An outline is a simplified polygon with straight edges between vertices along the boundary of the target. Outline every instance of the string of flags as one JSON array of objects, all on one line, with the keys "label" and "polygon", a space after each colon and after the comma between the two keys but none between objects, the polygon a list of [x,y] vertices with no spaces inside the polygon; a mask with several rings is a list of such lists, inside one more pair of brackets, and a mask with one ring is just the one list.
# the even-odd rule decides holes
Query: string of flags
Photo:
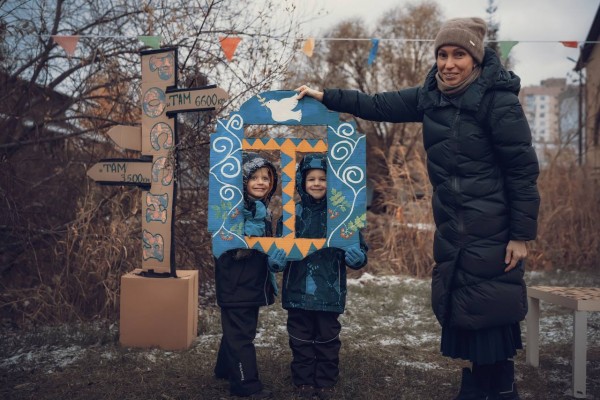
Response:
[{"label": "string of flags", "polygon": [[[302,52],[308,57],[313,57],[316,40],[327,41],[371,41],[371,47],[367,62],[370,67],[375,61],[380,41],[430,42],[434,39],[378,38],[318,38],[310,37],[301,39],[303,43],[301,47]],[[600,43],[600,41],[506,41],[497,41],[500,51],[500,57],[504,62],[508,57],[510,52],[517,44],[530,42],[561,43],[564,47],[571,48],[578,48],[580,44],[593,43]],[[81,37],[99,37],[101,36],[73,35],[51,35],[52,40],[63,49],[69,57],[74,55],[78,42]],[[236,50],[242,38],[236,36],[218,37],[223,52],[226,58],[229,62],[233,61]],[[141,41],[145,45],[154,49],[159,49],[162,40],[161,36],[137,36],[137,40]],[[122,38],[124,36],[113,36]]]}]

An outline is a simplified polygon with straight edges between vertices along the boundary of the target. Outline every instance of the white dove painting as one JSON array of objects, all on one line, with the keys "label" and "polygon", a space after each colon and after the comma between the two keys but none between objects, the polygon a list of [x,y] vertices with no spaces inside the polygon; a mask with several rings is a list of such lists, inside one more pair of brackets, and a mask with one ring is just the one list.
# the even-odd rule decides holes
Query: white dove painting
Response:
[{"label": "white dove painting", "polygon": [[271,111],[271,118],[276,122],[283,122],[293,120],[300,122],[302,117],[302,111],[300,110],[292,111],[297,106],[298,102],[295,94],[290,97],[278,100],[272,99],[265,102],[265,99],[258,96],[261,103]]}]

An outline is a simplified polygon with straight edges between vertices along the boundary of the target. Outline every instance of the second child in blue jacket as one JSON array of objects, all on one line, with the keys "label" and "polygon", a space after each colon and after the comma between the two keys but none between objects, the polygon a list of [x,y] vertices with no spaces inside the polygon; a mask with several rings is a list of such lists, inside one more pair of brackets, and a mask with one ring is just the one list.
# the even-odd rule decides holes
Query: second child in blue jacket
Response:
[{"label": "second child in blue jacket", "polygon": [[[340,329],[339,315],[344,312],[347,289],[346,284],[346,265],[355,270],[361,268],[367,263],[366,251],[367,247],[360,234],[360,245],[352,246],[345,251],[338,248],[325,248],[312,253],[302,260],[289,262],[284,266],[282,304],[288,312],[287,327],[293,358],[291,365],[292,378],[298,396],[310,398],[317,394],[320,399],[331,398],[334,394],[334,389],[339,373]],[[297,238],[325,238],[327,234],[327,162],[325,153],[306,154],[298,166],[296,174],[296,188],[302,200],[296,206],[296,222],[295,229]],[[281,234],[281,220],[278,229]],[[271,264],[272,269],[278,264]]]}]

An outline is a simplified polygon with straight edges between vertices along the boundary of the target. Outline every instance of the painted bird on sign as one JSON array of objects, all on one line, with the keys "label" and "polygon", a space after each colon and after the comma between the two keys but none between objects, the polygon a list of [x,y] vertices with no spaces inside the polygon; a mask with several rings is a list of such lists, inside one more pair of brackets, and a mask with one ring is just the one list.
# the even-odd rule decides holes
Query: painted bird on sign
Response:
[{"label": "painted bird on sign", "polygon": [[299,122],[302,117],[302,110],[292,111],[297,106],[298,102],[295,94],[293,96],[279,100],[272,99],[267,101],[263,98],[259,96],[259,100],[263,106],[267,107],[271,112],[271,116],[274,121],[279,122],[283,122],[291,120],[295,120]]}]

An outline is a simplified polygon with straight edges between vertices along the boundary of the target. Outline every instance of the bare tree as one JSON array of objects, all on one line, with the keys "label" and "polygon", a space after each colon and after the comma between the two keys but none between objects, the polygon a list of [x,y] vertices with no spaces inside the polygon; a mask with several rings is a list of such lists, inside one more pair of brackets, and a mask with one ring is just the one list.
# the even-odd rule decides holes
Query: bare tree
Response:
[{"label": "bare tree", "polygon": [[[180,181],[176,211],[177,264],[184,268],[200,268],[204,276],[211,275],[210,242],[206,227],[206,195],[209,134],[213,131],[215,118],[240,104],[248,97],[277,83],[296,47],[295,37],[299,22],[292,10],[286,10],[273,0],[262,0],[243,6],[232,0],[157,0],[142,6],[134,0],[16,1],[0,1],[0,34],[4,38],[0,54],[0,189],[3,206],[0,212],[0,271],[4,295],[0,300],[0,312],[14,320],[42,322],[99,316],[114,316],[118,302],[118,278],[122,272],[136,268],[141,258],[140,189],[98,187],[87,179],[85,172],[92,163],[107,157],[138,157],[135,153],[116,148],[105,135],[108,128],[116,124],[140,124],[140,51],[144,48],[137,35],[161,35],[163,46],[178,46],[180,86],[196,87],[215,82],[230,93],[230,104],[218,111],[180,116],[178,177]],[[237,35],[243,39],[232,63],[226,62],[220,47],[219,36]],[[75,55],[70,57],[52,40],[51,35],[80,35]]]},{"label": "bare tree", "polygon": [[[372,31],[359,19],[346,20],[333,27],[325,36],[336,40],[318,40],[313,57],[299,59],[291,70],[293,77],[288,79],[290,88],[305,83],[319,88],[336,87],[360,90],[367,93],[397,90],[422,84],[434,61],[433,40],[441,25],[441,13],[437,4],[432,2],[419,2],[385,11]],[[405,251],[407,244],[418,239],[414,232],[403,234],[395,224],[414,218],[427,223],[430,219],[428,197],[430,189],[427,179],[420,124],[401,124],[375,123],[348,116],[342,117],[354,119],[360,132],[365,133],[367,138],[367,173],[373,194],[370,210],[382,217],[372,215],[369,221],[368,234],[374,242],[382,244],[376,248],[374,257],[370,257],[370,265],[384,264],[397,266],[395,272],[408,272],[423,275],[427,273],[431,263],[429,242],[415,243],[412,255]],[[375,61],[370,67],[367,62],[371,46],[371,38],[381,38]],[[423,197],[425,202],[414,202]]]},{"label": "bare tree", "polygon": [[492,49],[500,56],[500,50],[498,42],[498,34],[500,27],[500,23],[495,20],[495,14],[498,8],[495,4],[495,0],[488,0],[488,6],[486,9],[486,13],[488,14],[487,21],[487,37],[489,41],[488,46]]},{"label": "bare tree", "polygon": [[488,0],[488,6],[486,9],[486,13],[488,14],[487,23],[488,30],[487,33],[487,37],[488,41],[487,46],[494,50],[501,59],[503,64],[506,69],[512,69],[513,65],[513,60],[508,54],[503,56],[501,49],[498,39],[498,34],[500,30],[501,23],[497,21],[495,17],[498,7],[495,3],[495,0]]},{"label": "bare tree", "polygon": [[[364,39],[358,40],[324,41],[319,43],[318,52],[309,60],[294,69],[294,83],[303,82],[319,87],[332,87],[353,88],[369,93],[397,90],[422,83],[434,60],[434,54],[431,43],[421,39],[433,39],[441,24],[439,8],[434,2],[425,2],[387,10],[377,23],[377,28],[370,32],[361,20],[344,21],[327,33],[326,37]],[[360,131],[367,134],[368,148],[368,174],[375,188],[375,209],[382,211],[389,206],[396,209],[398,198],[393,201],[381,198],[383,192],[389,194],[392,187],[400,197],[414,197],[403,190],[407,188],[394,178],[389,167],[400,168],[403,172],[396,179],[419,182],[418,192],[426,191],[425,176],[421,175],[423,157],[420,125],[376,123],[356,119]],[[373,37],[382,38],[376,59],[371,67],[367,61]],[[408,166],[414,161],[421,165]]]}]

